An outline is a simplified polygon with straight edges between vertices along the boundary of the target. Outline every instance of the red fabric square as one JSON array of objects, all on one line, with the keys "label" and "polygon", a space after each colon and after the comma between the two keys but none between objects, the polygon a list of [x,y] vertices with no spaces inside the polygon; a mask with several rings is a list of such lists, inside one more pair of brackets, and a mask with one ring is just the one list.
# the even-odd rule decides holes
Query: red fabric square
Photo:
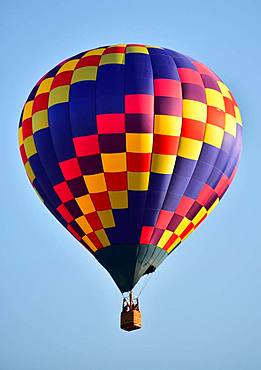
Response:
[{"label": "red fabric square", "polygon": [[94,193],[90,194],[90,196],[96,210],[98,211],[111,209],[111,206],[109,197],[107,192],[102,192],[98,193]]},{"label": "red fabric square", "polygon": [[97,118],[97,125],[98,133],[102,134],[123,133],[125,132],[125,115],[122,113],[118,113],[120,114],[114,113],[116,114],[100,114],[96,116]]},{"label": "red fabric square", "polygon": [[205,205],[212,193],[213,195],[214,191],[208,184],[205,184],[201,191],[200,192],[196,200],[197,202],[203,206]]},{"label": "red fabric square", "polygon": [[223,194],[225,190],[229,185],[228,183],[229,181],[226,175],[222,175],[222,176],[217,185],[215,188],[215,192],[217,193],[219,197]]},{"label": "red fabric square", "polygon": [[152,226],[143,226],[142,229],[140,239],[140,243],[143,244],[149,244],[154,230],[155,228]]},{"label": "red fabric square", "polygon": [[174,234],[173,234],[167,242],[163,248],[164,250],[168,250],[178,237],[178,235]]},{"label": "red fabric square", "polygon": [[63,175],[66,180],[70,180],[75,178],[78,177],[82,176],[81,172],[77,158],[73,158],[62,162],[59,162],[59,165],[63,174]]},{"label": "red fabric square", "polygon": [[88,238],[90,239],[97,249],[101,249],[103,247],[102,244],[95,233],[90,233],[89,235],[88,233]]},{"label": "red fabric square", "polygon": [[154,82],[154,95],[157,96],[165,96],[177,98],[181,98],[181,85],[180,81],[168,79],[155,79]]},{"label": "red fabric square", "polygon": [[209,106],[207,106],[207,123],[209,123],[217,126],[223,128],[225,127],[225,113],[217,108]]},{"label": "red fabric square", "polygon": [[127,170],[133,172],[149,172],[150,170],[151,158],[151,154],[149,153],[128,153],[127,151]]},{"label": "red fabric square", "polygon": [[205,124],[202,122],[195,120],[182,118],[182,123],[181,136],[201,141],[203,141],[204,137],[205,129]]},{"label": "red fabric square", "polygon": [[56,193],[62,202],[64,203],[70,200],[74,199],[74,197],[71,192],[66,182],[65,181],[63,182],[58,184],[53,187]]},{"label": "red fabric square", "polygon": [[153,152],[157,154],[176,155],[178,151],[179,137],[175,136],[165,135],[154,134],[153,148]]},{"label": "red fabric square", "polygon": [[51,88],[52,90],[57,87],[59,86],[70,85],[73,72],[74,71],[65,71],[60,73],[55,76],[53,81],[52,84]]},{"label": "red fabric square", "polygon": [[128,113],[136,113],[149,114],[153,113],[154,109],[154,98],[152,95],[144,94],[134,94],[130,95],[126,95],[125,98],[125,112]]},{"label": "red fabric square", "polygon": [[49,93],[42,93],[44,94],[37,95],[34,100],[32,111],[32,113],[34,113],[42,110],[46,110],[48,107]]},{"label": "red fabric square", "polygon": [[230,99],[227,97],[222,97],[224,98],[225,108],[226,113],[228,113],[235,117],[234,102]]},{"label": "red fabric square", "polygon": [[22,124],[22,130],[23,136],[23,140],[25,140],[25,139],[33,134],[32,129],[32,118],[27,118],[29,119],[24,120]]},{"label": "red fabric square", "polygon": [[61,204],[58,208],[57,206],[57,210],[61,215],[67,223],[71,223],[69,222],[73,221],[73,219],[72,215],[70,213],[64,205],[65,204]]},{"label": "red fabric square", "polygon": [[27,157],[24,147],[23,143],[20,147],[20,152],[22,160],[24,164],[27,162]]},{"label": "red fabric square", "polygon": [[107,54],[116,53],[125,53],[125,51],[126,47],[124,46],[112,46],[114,47],[109,47],[104,50],[103,55]]},{"label": "red fabric square", "polygon": [[79,157],[92,155],[100,153],[98,139],[98,135],[87,135],[89,136],[85,136],[73,138],[73,141],[76,153]]},{"label": "red fabric square", "polygon": [[161,210],[159,214],[158,219],[156,225],[157,228],[164,229],[164,230],[168,228],[167,227],[173,216],[174,212],[163,210]]},{"label": "red fabric square", "polygon": [[97,213],[98,212],[93,212],[87,215],[85,215],[86,218],[90,225],[93,230],[99,230],[103,228],[102,224]]},{"label": "red fabric square", "polygon": [[196,71],[190,68],[178,68],[178,72],[182,83],[188,83],[197,84],[195,85],[203,86],[203,83],[200,75],[199,72]]},{"label": "red fabric square", "polygon": [[122,190],[126,190],[128,189],[127,182],[127,172],[119,172],[117,173],[105,173],[105,179],[107,187],[107,189],[113,191]]},{"label": "red fabric square", "polygon": [[232,93],[231,92],[230,90],[229,92],[231,96],[231,98],[235,106],[238,107],[238,106]]},{"label": "red fabric square", "polygon": [[95,55],[92,55],[84,57],[82,59],[81,58],[77,64],[75,69],[76,69],[87,66],[98,66],[100,61],[101,56]]},{"label": "red fabric square", "polygon": [[193,223],[191,222],[185,229],[181,234],[180,237],[182,239],[184,239],[187,235],[194,227]]},{"label": "red fabric square", "polygon": [[190,198],[186,196],[183,196],[175,212],[177,214],[181,216],[186,216],[186,215],[188,211],[191,207],[195,201],[195,200]]},{"label": "red fabric square", "polygon": [[66,226],[68,227],[67,228],[70,232],[77,240],[81,240],[81,236],[74,230],[70,224]]}]

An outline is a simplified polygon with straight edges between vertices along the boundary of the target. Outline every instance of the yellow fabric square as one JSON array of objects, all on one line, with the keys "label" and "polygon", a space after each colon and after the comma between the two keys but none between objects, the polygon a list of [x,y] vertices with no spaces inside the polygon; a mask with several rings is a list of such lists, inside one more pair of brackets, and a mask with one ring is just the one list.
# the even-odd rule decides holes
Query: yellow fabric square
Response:
[{"label": "yellow fabric square", "polygon": [[106,233],[103,229],[101,229],[96,231],[95,232],[95,233],[102,244],[104,248],[105,247],[106,247],[110,245],[110,243]]},{"label": "yellow fabric square", "polygon": [[161,247],[162,249],[168,241],[169,239],[173,234],[173,232],[169,230],[165,230],[162,235],[159,241],[158,240],[157,246]]},{"label": "yellow fabric square", "polygon": [[197,101],[190,100],[186,99],[184,99],[183,102],[183,117],[186,118],[196,120],[203,122],[206,122],[207,114],[207,105],[204,103]]},{"label": "yellow fabric square", "polygon": [[23,143],[23,137],[22,126],[20,126],[18,130],[18,141],[20,147]]},{"label": "yellow fabric square", "polygon": [[27,161],[24,166],[25,168],[25,170],[29,179],[31,183],[34,181],[35,177],[35,175],[33,171],[29,162]]},{"label": "yellow fabric square", "polygon": [[178,155],[182,157],[194,160],[197,160],[199,157],[201,151],[202,145],[202,141],[200,141],[184,137],[181,137],[178,151]]},{"label": "yellow fabric square", "polygon": [[127,152],[140,153],[150,153],[152,152],[153,138],[153,134],[151,133],[127,133],[126,136],[126,148]]},{"label": "yellow fabric square", "polygon": [[169,155],[157,154],[153,153],[152,156],[151,168],[151,172],[163,174],[172,174],[176,159],[176,155]]},{"label": "yellow fabric square", "polygon": [[105,49],[106,48],[97,48],[99,49],[94,49],[89,51],[84,54],[82,58],[83,58],[87,56],[98,56],[102,55]]},{"label": "yellow fabric square", "polygon": [[81,81],[92,80],[96,80],[97,74],[97,69],[99,69],[95,66],[86,66],[75,70],[73,74],[71,84]]},{"label": "yellow fabric square", "polygon": [[103,192],[107,190],[104,174],[102,173],[99,174],[89,175],[84,176],[84,179],[89,193],[96,193]]},{"label": "yellow fabric square", "polygon": [[50,91],[49,98],[48,107],[50,107],[56,104],[67,102],[69,101],[69,92],[70,86],[68,85],[64,86],[60,86]]},{"label": "yellow fabric square", "polygon": [[242,126],[242,120],[239,108],[236,106],[234,106],[236,121],[236,122]]},{"label": "yellow fabric square", "polygon": [[80,217],[75,219],[75,220],[77,223],[81,228],[85,234],[88,234],[92,232],[93,230],[89,223],[85,217],[86,216],[82,216]]},{"label": "yellow fabric square", "polygon": [[207,213],[207,212],[205,208],[206,207],[202,207],[193,219],[192,222],[194,226],[199,223],[202,219]]},{"label": "yellow fabric square", "polygon": [[105,210],[103,211],[97,211],[98,214],[104,228],[116,227],[115,226],[115,224],[113,214],[111,210]]},{"label": "yellow fabric square", "polygon": [[35,154],[37,153],[33,136],[30,136],[25,139],[24,140],[24,147],[27,157],[28,158],[29,158]]},{"label": "yellow fabric square", "polygon": [[171,245],[167,250],[167,253],[169,253],[178,245],[181,240],[181,239],[179,236]]},{"label": "yellow fabric square", "polygon": [[149,54],[149,53],[146,47],[142,46],[128,46],[126,49],[126,54],[129,53],[138,53]]},{"label": "yellow fabric square", "polygon": [[33,133],[34,133],[40,130],[48,127],[48,111],[46,110],[42,110],[33,114],[32,119],[32,125]]},{"label": "yellow fabric square", "polygon": [[225,116],[225,131],[232,135],[232,136],[236,137],[236,118],[230,114],[226,113]]},{"label": "yellow fabric square", "polygon": [[42,81],[39,86],[37,91],[36,96],[37,96],[44,93],[48,93],[50,91],[52,83],[54,78],[52,77],[48,78],[47,78]]},{"label": "yellow fabric square", "polygon": [[152,45],[144,45],[148,48],[153,48],[158,49],[162,49],[164,48]]},{"label": "yellow fabric square", "polygon": [[176,235],[180,236],[182,233],[191,222],[188,218],[184,217],[181,222],[177,227],[174,232]]},{"label": "yellow fabric square", "polygon": [[102,55],[99,66],[100,65],[111,64],[124,64],[125,62],[125,54],[123,53],[112,53],[110,54],[106,54]]},{"label": "yellow fabric square", "polygon": [[225,105],[223,95],[218,91],[213,89],[207,88],[205,90],[207,102],[207,105],[221,109],[223,111],[225,111]]},{"label": "yellow fabric square", "polygon": [[180,136],[181,129],[182,123],[182,117],[173,116],[165,115],[155,115],[154,122],[154,133],[157,134],[167,135],[176,136]]},{"label": "yellow fabric square", "polygon": [[89,237],[85,235],[86,236],[82,236],[84,237],[82,238],[85,242],[90,248],[93,252],[97,251],[97,249],[94,244],[89,238]]},{"label": "yellow fabric square", "polygon": [[127,173],[128,183],[128,189],[131,190],[144,191],[148,189],[150,172],[129,172]]},{"label": "yellow fabric square", "polygon": [[33,101],[28,101],[25,105],[23,111],[22,121],[27,120],[25,119],[31,118],[32,114],[32,110],[34,101],[32,100]]},{"label": "yellow fabric square", "polygon": [[103,167],[104,172],[123,172],[127,170],[126,161],[126,153],[105,153],[107,154],[102,153],[101,155]]},{"label": "yellow fabric square", "polygon": [[217,83],[223,96],[224,96],[231,99],[232,98],[230,92],[228,88],[223,82],[219,81],[217,81]]},{"label": "yellow fabric square", "polygon": [[95,208],[89,194],[76,198],[75,199],[81,210],[85,215],[91,213],[95,211]]},{"label": "yellow fabric square", "polygon": [[221,148],[224,134],[224,130],[221,128],[217,126],[210,124],[206,124],[205,134],[204,138],[204,142],[214,146],[218,148]]},{"label": "yellow fabric square", "polygon": [[109,196],[112,209],[121,209],[128,208],[128,194],[127,190],[123,190],[125,191],[109,191]]},{"label": "yellow fabric square", "polygon": [[66,71],[72,71],[74,70],[76,66],[79,61],[79,59],[73,59],[75,60],[71,60],[63,64],[57,73],[58,74],[59,74]]},{"label": "yellow fabric square", "polygon": [[208,212],[207,210],[208,215],[215,209],[219,202],[219,198],[216,199],[216,200],[208,210]]}]

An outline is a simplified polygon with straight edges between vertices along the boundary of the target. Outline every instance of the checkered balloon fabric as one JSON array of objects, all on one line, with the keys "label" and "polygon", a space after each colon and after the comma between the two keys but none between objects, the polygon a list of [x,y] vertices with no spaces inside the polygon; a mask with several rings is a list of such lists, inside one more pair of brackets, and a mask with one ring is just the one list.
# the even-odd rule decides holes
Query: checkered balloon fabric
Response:
[{"label": "checkered balloon fabric", "polygon": [[[185,239],[210,213],[217,205],[232,181],[237,169],[242,143],[242,124],[239,109],[229,89],[210,69],[189,57],[165,48],[133,44],[102,47],[83,52],[58,64],[36,84],[23,108],[19,128],[19,142],[22,159],[29,179],[40,198],[56,218],[109,270],[107,265],[110,248],[122,249],[132,246],[136,251],[136,257],[146,245],[147,264],[155,267]],[[107,256],[103,258],[98,257],[105,248]],[[149,253],[149,246],[153,246],[153,252]],[[119,288],[125,290],[133,284]],[[144,253],[142,261],[146,260]]]}]

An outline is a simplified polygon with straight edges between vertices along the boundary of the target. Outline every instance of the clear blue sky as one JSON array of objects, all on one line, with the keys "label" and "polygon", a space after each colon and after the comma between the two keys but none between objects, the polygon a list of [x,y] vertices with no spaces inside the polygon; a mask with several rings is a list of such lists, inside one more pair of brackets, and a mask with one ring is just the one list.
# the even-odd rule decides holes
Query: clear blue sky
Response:
[{"label": "clear blue sky", "polygon": [[[260,209],[260,140],[261,134],[260,117],[261,55],[260,2],[256,1],[143,1],[33,1],[15,1],[2,3],[0,28],[1,36],[1,181],[0,314],[0,370],[131,370],[134,366],[139,370],[261,370],[261,319],[260,309],[261,301],[260,270],[261,264]],[[22,106],[31,88],[42,75],[60,61],[81,51],[100,45],[131,42],[161,45],[184,53],[203,62],[215,71],[231,89],[241,109],[244,125],[244,147],[242,159],[236,179],[218,207],[197,231],[160,266],[142,295],[142,304],[144,327],[139,332],[127,333],[120,331],[118,322],[121,303],[121,297],[116,287],[105,271],[49,213],[37,198],[27,179],[19,157],[17,141],[17,126]]]}]

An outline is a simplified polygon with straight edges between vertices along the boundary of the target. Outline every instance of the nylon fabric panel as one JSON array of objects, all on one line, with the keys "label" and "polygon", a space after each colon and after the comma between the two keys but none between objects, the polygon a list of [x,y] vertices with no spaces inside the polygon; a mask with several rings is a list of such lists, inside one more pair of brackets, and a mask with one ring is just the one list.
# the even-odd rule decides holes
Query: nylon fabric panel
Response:
[{"label": "nylon fabric panel", "polygon": [[[105,250],[102,264],[110,271],[109,260],[116,269],[122,262],[126,267],[125,285],[115,282],[123,289],[133,287],[149,266],[158,267],[165,257],[193,232],[216,207],[230,185],[237,171],[242,145],[242,121],[236,101],[227,87],[216,74],[204,65],[181,53],[160,47],[135,44],[118,44],[84,51],[58,64],[39,80],[31,92],[24,106],[19,123],[19,144],[22,160],[28,177],[38,195],[50,211],[84,247],[97,257]],[[121,256],[132,256],[129,262],[123,261]],[[115,253],[121,247],[127,251]]]}]

